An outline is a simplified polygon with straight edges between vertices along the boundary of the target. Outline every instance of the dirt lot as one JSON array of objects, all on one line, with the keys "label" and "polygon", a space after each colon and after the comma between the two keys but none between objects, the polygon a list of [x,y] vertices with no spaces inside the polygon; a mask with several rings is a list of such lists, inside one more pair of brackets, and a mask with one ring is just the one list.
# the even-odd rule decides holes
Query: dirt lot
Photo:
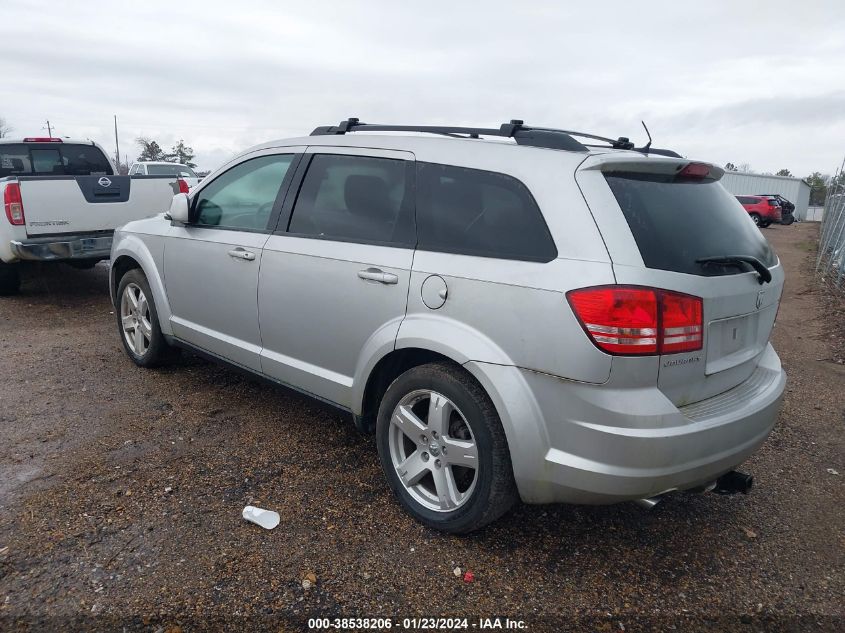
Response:
[{"label": "dirt lot", "polygon": [[[788,269],[787,287],[774,338],[790,377],[784,410],[771,439],[743,468],[756,476],[757,486],[750,496],[676,495],[650,514],[630,504],[607,507],[521,507],[481,533],[465,538],[444,536],[414,523],[395,504],[381,475],[373,439],[359,435],[344,416],[315,403],[190,356],[166,370],[140,370],[130,363],[119,345],[107,292],[107,270],[78,271],[58,266],[26,281],[23,295],[0,303],[0,629],[199,630],[232,627],[293,631],[306,629],[308,617],[468,616],[471,631],[479,616],[524,619],[528,630],[844,630],[845,565],[845,368],[840,347],[845,318],[830,313],[831,300],[816,290],[811,276],[817,225],[801,224],[765,230]],[[249,503],[278,510],[282,525],[269,533],[240,519],[241,508]],[[467,584],[453,574],[455,566],[474,571],[475,582]],[[302,581],[309,572],[316,576],[315,587],[303,590]]]}]

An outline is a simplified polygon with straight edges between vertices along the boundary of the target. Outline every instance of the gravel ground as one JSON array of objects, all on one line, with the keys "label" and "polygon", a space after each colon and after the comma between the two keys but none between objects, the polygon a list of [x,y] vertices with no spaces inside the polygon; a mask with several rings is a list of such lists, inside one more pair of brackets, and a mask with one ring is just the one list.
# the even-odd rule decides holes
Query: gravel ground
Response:
[{"label": "gravel ground", "polygon": [[[788,281],[773,339],[791,378],[780,422],[768,442],[743,468],[757,477],[751,496],[677,495],[649,513],[629,503],[610,507],[522,506],[483,532],[464,538],[440,535],[407,518],[394,501],[381,474],[373,439],[359,435],[343,414],[186,354],[176,367],[152,371],[135,368],[121,350],[107,293],[107,270],[102,266],[87,272],[57,266],[27,280],[21,297],[0,300],[0,623],[1,629],[190,631],[240,627],[284,631],[306,630],[308,617],[461,616],[478,625],[478,618],[512,617],[532,631],[585,630],[843,630],[845,585],[844,487],[845,368],[842,335],[845,319],[831,298],[816,289],[812,276],[818,227],[807,223],[765,230],[787,268]],[[281,526],[269,532],[241,520],[240,511],[247,503],[274,509],[281,514]],[[475,582],[467,583],[453,573],[455,567],[474,572]],[[311,573],[315,586],[305,590],[301,582]]]}]

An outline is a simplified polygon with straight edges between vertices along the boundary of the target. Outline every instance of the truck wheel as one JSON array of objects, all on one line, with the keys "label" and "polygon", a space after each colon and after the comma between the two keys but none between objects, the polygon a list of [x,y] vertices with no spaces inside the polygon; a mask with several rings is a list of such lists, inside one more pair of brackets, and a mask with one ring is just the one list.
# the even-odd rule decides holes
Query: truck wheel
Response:
[{"label": "truck wheel", "polygon": [[0,261],[0,296],[11,296],[19,293],[21,281],[17,264],[7,264]]},{"label": "truck wheel", "polygon": [[136,365],[149,368],[165,364],[171,360],[174,351],[165,340],[160,328],[157,311],[148,281],[140,269],[132,269],[121,278],[117,293],[118,303],[116,311],[117,323],[122,343],[126,352]]},{"label": "truck wheel", "polygon": [[463,534],[476,530],[498,518],[510,509],[517,497],[508,444],[498,415],[488,395],[468,373],[450,363],[438,362],[412,368],[397,378],[387,390],[379,408],[376,431],[379,456],[390,487],[406,511],[425,525],[448,533]]},{"label": "truck wheel", "polygon": [[753,221],[754,221],[755,225],[760,226],[761,224],[761,217],[759,214],[755,213],[751,213],[750,216]]}]

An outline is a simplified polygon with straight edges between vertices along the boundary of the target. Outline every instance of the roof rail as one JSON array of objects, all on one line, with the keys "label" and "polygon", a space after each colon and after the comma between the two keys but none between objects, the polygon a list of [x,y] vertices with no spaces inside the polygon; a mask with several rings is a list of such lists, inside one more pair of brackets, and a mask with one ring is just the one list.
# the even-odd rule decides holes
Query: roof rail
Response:
[{"label": "roof rail", "polygon": [[415,132],[436,134],[464,138],[478,138],[482,136],[493,136],[513,138],[518,145],[573,151],[588,151],[588,147],[606,147],[605,145],[583,144],[573,137],[577,137],[604,142],[611,148],[659,153],[668,152],[675,155],[671,150],[661,150],[638,148],[626,137],[620,137],[616,140],[609,138],[581,132],[552,128],[528,126],[521,120],[514,119],[498,128],[483,128],[452,126],[388,125],[362,123],[358,118],[350,118],[335,126],[321,126],[312,131],[311,136],[330,135],[341,135],[351,132],[365,131],[372,132]]},{"label": "roof rail", "polygon": [[377,132],[419,132],[467,138],[478,138],[482,136],[492,136],[512,138],[520,145],[575,151],[588,151],[587,147],[562,131],[524,126],[522,121],[514,120],[497,128],[485,128],[450,126],[390,125],[361,123],[358,118],[350,118],[335,126],[318,127],[310,134],[313,136],[343,134],[360,131]]}]

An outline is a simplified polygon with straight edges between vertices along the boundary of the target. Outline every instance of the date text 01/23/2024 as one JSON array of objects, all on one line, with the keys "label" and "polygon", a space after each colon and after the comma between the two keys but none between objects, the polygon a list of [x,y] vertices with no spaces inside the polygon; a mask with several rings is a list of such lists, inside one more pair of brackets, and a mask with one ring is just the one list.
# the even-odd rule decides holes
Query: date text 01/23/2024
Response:
[{"label": "date text 01/23/2024", "polygon": [[391,618],[312,618],[308,620],[308,629],[313,630],[388,630],[393,629],[410,631],[433,630],[527,630],[527,624],[522,620],[503,617],[455,618],[414,617],[408,618]]}]

